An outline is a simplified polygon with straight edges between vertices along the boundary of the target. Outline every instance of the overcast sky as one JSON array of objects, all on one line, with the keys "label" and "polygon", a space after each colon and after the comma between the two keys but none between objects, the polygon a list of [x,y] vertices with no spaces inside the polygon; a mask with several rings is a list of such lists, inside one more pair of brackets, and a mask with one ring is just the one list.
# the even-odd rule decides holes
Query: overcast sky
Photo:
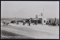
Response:
[{"label": "overcast sky", "polygon": [[[59,1],[1,1],[1,17],[4,18],[16,18],[14,17],[19,18],[32,18],[30,17],[34,18],[36,14],[39,15],[41,15],[39,14],[43,13],[43,17],[48,18],[56,18],[54,17],[59,18]],[[44,12],[43,10],[44,8]],[[39,16],[39,17],[40,17],[41,16]]]}]

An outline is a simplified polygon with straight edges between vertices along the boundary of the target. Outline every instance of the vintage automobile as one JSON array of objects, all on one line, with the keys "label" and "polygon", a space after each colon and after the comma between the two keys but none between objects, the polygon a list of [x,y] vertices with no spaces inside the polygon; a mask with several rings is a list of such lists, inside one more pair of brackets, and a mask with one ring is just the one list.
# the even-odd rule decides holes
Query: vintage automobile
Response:
[{"label": "vintage automobile", "polygon": [[7,22],[3,21],[3,23],[2,21],[3,25],[9,25],[9,22]]},{"label": "vintage automobile", "polygon": [[58,24],[54,21],[55,22],[51,22],[47,21],[46,24],[46,25],[50,25],[55,26]]},{"label": "vintage automobile", "polygon": [[17,21],[13,20],[9,23],[17,23],[15,22]]}]

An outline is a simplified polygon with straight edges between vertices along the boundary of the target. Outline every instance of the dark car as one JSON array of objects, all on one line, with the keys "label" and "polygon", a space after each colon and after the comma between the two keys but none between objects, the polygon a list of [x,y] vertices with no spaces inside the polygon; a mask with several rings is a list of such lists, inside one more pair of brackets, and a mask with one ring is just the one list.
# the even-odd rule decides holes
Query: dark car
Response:
[{"label": "dark car", "polygon": [[14,20],[9,23],[16,23],[16,21]]}]

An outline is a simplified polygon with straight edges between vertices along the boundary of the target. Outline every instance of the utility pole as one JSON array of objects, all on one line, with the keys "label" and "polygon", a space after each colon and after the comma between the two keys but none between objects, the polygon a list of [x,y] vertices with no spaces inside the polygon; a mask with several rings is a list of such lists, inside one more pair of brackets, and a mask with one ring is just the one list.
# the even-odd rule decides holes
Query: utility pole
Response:
[{"label": "utility pole", "polygon": [[55,19],[55,24],[56,22],[56,17]]},{"label": "utility pole", "polygon": [[[44,23],[43,14],[44,13],[41,13],[42,21],[42,25]],[[42,11],[44,12],[44,8]]]},{"label": "utility pole", "polygon": [[38,15],[36,15],[36,26],[38,22]]}]

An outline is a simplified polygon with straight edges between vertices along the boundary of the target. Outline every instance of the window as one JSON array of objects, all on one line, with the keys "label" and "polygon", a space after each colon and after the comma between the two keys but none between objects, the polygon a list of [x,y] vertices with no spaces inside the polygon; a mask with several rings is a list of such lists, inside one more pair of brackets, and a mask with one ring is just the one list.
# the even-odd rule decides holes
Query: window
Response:
[{"label": "window", "polygon": [[44,22],[45,24],[45,19]]}]

